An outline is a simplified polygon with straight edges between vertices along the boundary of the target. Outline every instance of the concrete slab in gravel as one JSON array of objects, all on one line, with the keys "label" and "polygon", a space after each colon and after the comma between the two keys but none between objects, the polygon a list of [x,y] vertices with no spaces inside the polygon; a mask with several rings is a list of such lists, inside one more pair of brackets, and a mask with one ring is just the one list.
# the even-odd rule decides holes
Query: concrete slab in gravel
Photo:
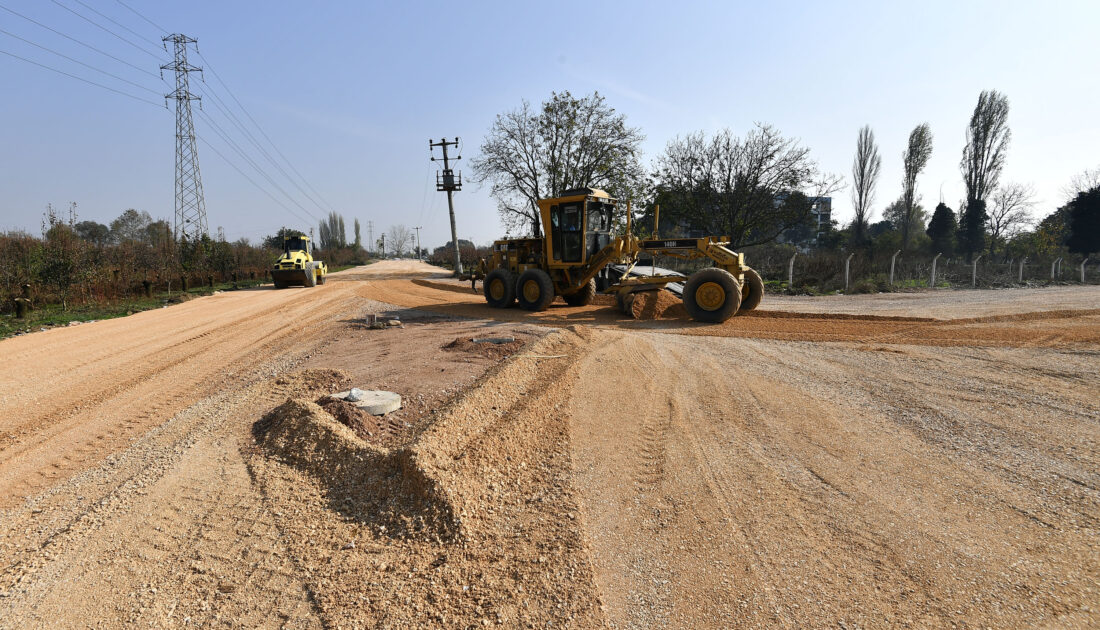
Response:
[{"label": "concrete slab in gravel", "polygon": [[348,400],[359,408],[373,415],[383,415],[401,408],[401,396],[393,392],[377,390],[363,390],[355,389],[330,395],[334,398],[346,401],[353,390],[356,395],[351,397],[359,400]]}]

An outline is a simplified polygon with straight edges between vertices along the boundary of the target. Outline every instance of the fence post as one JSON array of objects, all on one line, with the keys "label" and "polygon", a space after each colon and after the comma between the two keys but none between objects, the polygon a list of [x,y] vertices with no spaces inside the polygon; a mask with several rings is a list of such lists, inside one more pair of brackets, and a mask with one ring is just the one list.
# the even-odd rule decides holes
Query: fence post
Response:
[{"label": "fence post", "polygon": [[1020,260],[1019,269],[1018,279],[1018,283],[1022,283],[1024,268],[1026,262],[1028,258],[1025,256]]},{"label": "fence post", "polygon": [[795,259],[797,255],[797,250],[792,256],[789,261],[788,272],[788,289],[793,289],[793,267]]},{"label": "fence post", "polygon": [[850,272],[850,261],[854,255],[852,252],[845,260],[845,293],[847,294],[849,289],[850,277],[849,270]]},{"label": "fence post", "polygon": [[972,288],[976,288],[976,271],[978,262],[983,255],[979,255],[972,261]]},{"label": "fence post", "polygon": [[942,252],[937,253],[932,262],[931,269],[930,288],[935,288],[936,270],[937,262],[940,256],[942,256]]},{"label": "fence post", "polygon": [[1081,263],[1080,269],[1081,277],[1081,283],[1084,284],[1085,282],[1085,271],[1086,265],[1089,259],[1087,256]]},{"label": "fence post", "polygon": [[890,266],[889,283],[891,286],[894,284],[895,270],[895,264],[897,256],[903,251],[899,249],[892,255]]}]

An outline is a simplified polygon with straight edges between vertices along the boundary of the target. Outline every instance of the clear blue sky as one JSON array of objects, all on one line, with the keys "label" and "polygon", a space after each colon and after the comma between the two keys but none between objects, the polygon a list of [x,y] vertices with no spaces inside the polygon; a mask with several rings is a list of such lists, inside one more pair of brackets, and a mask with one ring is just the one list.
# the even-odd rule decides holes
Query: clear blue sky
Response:
[{"label": "clear blue sky", "polygon": [[[825,170],[849,177],[858,127],[872,125],[885,160],[874,216],[901,191],[901,154],[911,127],[928,121],[935,136],[933,157],[918,186],[929,209],[943,196],[953,208],[964,194],[958,166],[968,119],[981,89],[996,89],[1009,96],[1013,136],[1004,179],[1035,184],[1041,216],[1063,203],[1062,188],[1075,173],[1100,165],[1100,2],[768,2],[473,3],[257,2],[123,0],[163,28],[196,37],[203,56],[314,190],[348,219],[373,220],[377,232],[394,224],[422,225],[425,247],[449,240],[444,194],[435,192],[427,139],[461,135],[464,159],[474,156],[495,115],[527,100],[538,104],[556,89],[582,94],[597,90],[644,132],[647,164],[679,133],[728,127],[741,134],[755,121],[768,122],[805,143]],[[130,206],[170,220],[173,213],[174,114],[0,54],[0,228],[38,232],[43,208],[77,202],[79,218],[108,222]],[[153,73],[168,57],[141,51],[59,6],[67,6],[147,48],[153,46],[90,11],[84,4],[153,41],[163,34],[114,0],[0,0],[0,4]],[[211,231],[223,225],[229,239],[259,238],[284,225],[306,228],[305,221],[277,205],[201,143],[199,153]],[[153,92],[109,78],[0,32],[1,49],[163,104],[165,83],[0,9],[0,28],[136,83]],[[306,211],[284,197],[215,136],[203,116],[196,116],[197,133],[305,219],[323,213],[234,130],[213,102],[203,107]],[[460,237],[486,243],[502,233],[489,191],[470,184],[456,196]],[[847,189],[834,199],[838,219],[852,217]],[[231,103],[225,89],[208,73],[207,85]]]}]

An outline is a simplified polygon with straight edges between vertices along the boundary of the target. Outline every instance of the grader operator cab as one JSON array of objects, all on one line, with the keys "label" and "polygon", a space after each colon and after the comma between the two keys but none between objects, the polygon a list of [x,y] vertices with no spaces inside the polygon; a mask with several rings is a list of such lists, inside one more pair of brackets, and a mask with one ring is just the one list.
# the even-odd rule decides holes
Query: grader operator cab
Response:
[{"label": "grader operator cab", "polygon": [[280,289],[293,285],[312,287],[318,284],[324,284],[327,274],[327,266],[321,261],[313,259],[310,239],[303,235],[284,237],[283,253],[275,263],[271,272],[275,288]]},{"label": "grader operator cab", "polygon": [[[591,302],[598,290],[616,296],[620,307],[628,311],[636,292],[660,290],[670,283],[684,281],[681,276],[628,276],[642,254],[690,259],[710,258],[715,265],[693,273],[684,284],[683,299],[686,310],[693,319],[705,322],[723,322],[738,312],[754,309],[763,298],[764,286],[758,273],[744,265],[744,255],[728,250],[729,239],[715,236],[681,239],[640,239],[632,234],[631,218],[628,212],[626,233],[618,237],[611,233],[617,202],[604,191],[590,188],[568,190],[561,197],[539,200],[538,205],[546,235],[541,237],[499,240],[494,243],[492,256],[482,262],[485,299],[491,307],[506,308],[518,302],[522,308],[533,311],[544,311],[559,294],[570,305],[583,305]],[[620,280],[612,282],[605,270],[612,264],[628,265]]]}]

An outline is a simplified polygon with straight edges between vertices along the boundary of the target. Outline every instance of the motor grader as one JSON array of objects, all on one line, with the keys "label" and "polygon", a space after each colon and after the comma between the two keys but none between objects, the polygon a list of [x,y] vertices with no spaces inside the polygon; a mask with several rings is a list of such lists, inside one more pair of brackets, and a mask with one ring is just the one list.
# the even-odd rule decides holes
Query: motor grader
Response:
[{"label": "motor grader", "polygon": [[327,267],[323,261],[315,260],[312,255],[312,246],[309,237],[302,235],[284,237],[283,253],[273,266],[271,273],[275,289],[281,289],[293,285],[298,285],[306,287],[313,287],[319,284],[324,284],[327,276]]},{"label": "motor grader", "polygon": [[[558,295],[568,304],[577,306],[590,303],[598,291],[616,296],[620,308],[629,312],[632,300],[638,292],[661,290],[669,283],[684,282],[682,297],[687,313],[696,321],[717,323],[725,321],[740,311],[752,310],[758,306],[764,294],[763,281],[757,272],[744,264],[744,255],[728,250],[729,237],[709,236],[700,238],[640,239],[633,234],[629,211],[625,235],[612,235],[612,227],[617,201],[601,190],[590,188],[567,190],[562,196],[539,200],[538,204],[545,236],[499,240],[494,243],[491,256],[479,262],[479,272],[484,274],[484,296],[491,307],[508,308],[516,304],[529,311],[544,311]],[[629,276],[642,254],[690,259],[710,258],[715,265],[695,272],[687,278],[671,275]],[[609,265],[626,265],[619,280],[609,278]]]}]

